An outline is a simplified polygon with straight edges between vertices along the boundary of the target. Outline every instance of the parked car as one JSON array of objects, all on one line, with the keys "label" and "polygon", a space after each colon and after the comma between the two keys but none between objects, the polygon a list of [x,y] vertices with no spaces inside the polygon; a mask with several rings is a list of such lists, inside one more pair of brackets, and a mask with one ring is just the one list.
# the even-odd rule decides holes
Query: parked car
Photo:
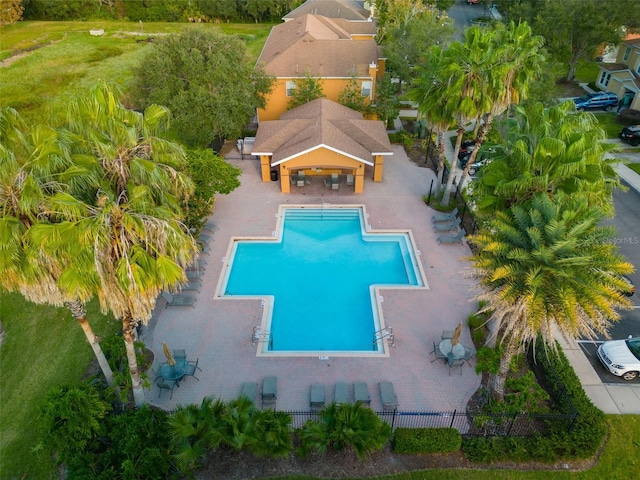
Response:
[{"label": "parked car", "polygon": [[607,341],[601,344],[597,350],[597,355],[602,364],[613,374],[622,378],[627,381],[636,379],[640,373],[640,337],[630,337],[628,339]]},{"label": "parked car", "polygon": [[629,297],[633,296],[635,293],[635,286],[631,280],[627,277],[623,275],[621,275],[622,280],[628,285],[628,288],[622,292],[625,295]]},{"label": "parked car", "polygon": [[[495,152],[495,148],[491,147],[481,147],[474,163],[470,167],[468,172],[470,176],[476,175],[481,168],[492,161],[492,157]],[[458,157],[458,162],[461,169],[465,169],[475,147],[475,140],[463,150],[464,142],[460,150]]]},{"label": "parked car", "polygon": [[607,111],[610,111],[617,106],[619,100],[617,94],[610,92],[597,92],[593,93],[590,93],[577,98],[573,99],[576,109],[581,111],[589,109],[603,109]]},{"label": "parked car", "polygon": [[636,126],[631,126],[623,128],[619,134],[619,138],[623,141],[628,142],[630,145],[635,146],[640,145],[640,125],[634,125]]}]

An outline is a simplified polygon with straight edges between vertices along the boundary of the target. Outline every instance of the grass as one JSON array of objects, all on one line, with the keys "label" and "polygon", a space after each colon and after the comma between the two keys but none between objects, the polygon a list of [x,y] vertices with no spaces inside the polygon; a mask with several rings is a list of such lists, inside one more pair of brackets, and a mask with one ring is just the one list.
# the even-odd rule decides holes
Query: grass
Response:
[{"label": "grass", "polygon": [[629,163],[625,165],[639,174],[640,174],[640,164],[636,163]]},{"label": "grass", "polygon": [[[144,34],[137,23],[93,21],[89,22],[21,22],[4,28],[0,52],[0,60],[16,56],[11,63],[0,70],[0,96],[3,105],[16,108],[27,121],[35,121],[55,110],[57,104],[64,102],[73,96],[89,89],[101,80],[116,83],[126,92],[145,53],[151,47],[147,39],[154,35],[180,32],[192,28],[217,28],[228,34],[240,36],[245,42],[251,63],[256,61],[270,31],[272,24],[246,24],[202,25],[179,23],[152,23],[143,25]],[[90,36],[89,29],[103,28],[106,35],[99,37]]]},{"label": "grass", "polygon": [[[46,457],[33,453],[32,449],[39,441],[37,410],[41,399],[51,387],[71,384],[81,381],[94,356],[82,330],[66,308],[57,308],[37,305],[26,301],[21,295],[0,292],[1,319],[5,336],[0,352],[0,470],[2,478],[48,478],[53,471],[53,465]],[[96,301],[87,306],[88,317],[96,334],[102,337],[119,331],[119,324],[100,314]]]},{"label": "grass", "polygon": [[615,112],[606,112],[596,111],[592,113],[594,113],[600,125],[605,131],[607,138],[612,139],[618,138],[618,135],[623,127],[620,124],[616,123],[616,118],[617,116]]},{"label": "grass", "polygon": [[597,78],[599,72],[599,68],[595,61],[580,60],[576,66],[575,77],[576,81],[583,83],[595,82]]}]

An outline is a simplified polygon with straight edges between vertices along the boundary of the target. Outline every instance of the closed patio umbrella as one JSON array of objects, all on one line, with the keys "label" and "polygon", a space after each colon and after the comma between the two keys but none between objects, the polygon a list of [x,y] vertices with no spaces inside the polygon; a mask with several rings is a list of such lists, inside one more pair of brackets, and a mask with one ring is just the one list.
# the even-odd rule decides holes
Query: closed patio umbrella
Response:
[{"label": "closed patio umbrella", "polygon": [[452,346],[457,345],[459,342],[459,338],[461,334],[462,327],[462,323],[459,323],[454,332],[451,341]]},{"label": "closed patio umbrella", "polygon": [[165,342],[162,343],[163,351],[167,359],[167,364],[171,366],[175,365],[176,363],[171,350],[167,343]]}]

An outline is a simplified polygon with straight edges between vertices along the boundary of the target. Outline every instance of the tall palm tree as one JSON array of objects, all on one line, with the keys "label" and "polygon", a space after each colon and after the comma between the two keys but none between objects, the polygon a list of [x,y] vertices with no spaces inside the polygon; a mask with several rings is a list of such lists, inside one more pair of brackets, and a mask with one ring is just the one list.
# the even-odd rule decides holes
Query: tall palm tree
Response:
[{"label": "tall palm tree", "polygon": [[474,186],[475,202],[480,212],[487,214],[507,209],[512,205],[526,202],[539,192],[544,192],[552,196],[559,192],[568,193],[583,192],[587,197],[589,206],[597,206],[609,214],[614,211],[611,196],[614,188],[620,184],[611,160],[605,159],[601,142],[605,136],[595,117],[589,113],[575,113],[572,101],[559,105],[546,108],[540,104],[515,107],[513,117],[497,123],[496,127],[502,138],[502,144],[498,148],[498,153],[491,163],[483,168],[483,174]]},{"label": "tall palm tree", "polygon": [[479,116],[476,122],[476,134],[480,118],[484,118],[482,127],[476,137],[476,144],[467,163],[460,179],[460,183],[464,182],[470,168],[474,164],[481,146],[485,140],[493,122],[494,118],[502,114],[513,104],[517,104],[528,96],[530,85],[541,74],[541,66],[544,58],[541,52],[544,39],[540,36],[534,36],[531,29],[526,22],[516,25],[513,21],[506,27],[502,24],[498,24],[494,32],[492,39],[496,56],[495,65],[491,66],[488,74],[491,80],[488,84],[487,93],[488,97],[487,110],[478,109]]},{"label": "tall palm tree", "polygon": [[487,228],[473,238],[479,247],[478,253],[471,258],[474,267],[473,274],[479,281],[484,291],[477,298],[487,302],[483,310],[491,313],[489,323],[492,336],[501,335],[502,354],[498,373],[492,376],[490,384],[495,400],[504,400],[504,383],[513,356],[520,352],[539,336],[547,347],[555,350],[554,328],[566,337],[574,338],[580,335],[593,338],[596,333],[606,334],[611,321],[617,320],[619,315],[616,309],[630,307],[630,303],[621,292],[627,288],[620,275],[632,272],[634,267],[620,256],[611,240],[615,234],[613,227],[598,227],[603,217],[602,209],[588,207],[587,199],[582,195],[558,195],[552,199],[544,193],[535,196],[529,206],[516,205],[506,212],[497,212]]},{"label": "tall palm tree", "polygon": [[[66,111],[65,126],[73,138],[76,155],[92,159],[101,174],[102,183],[91,199],[59,193],[53,197],[52,212],[65,220],[57,225],[58,229],[66,232],[69,242],[57,244],[57,251],[66,258],[62,284],[69,291],[92,292],[98,296],[103,311],[109,311],[122,321],[124,339],[132,382],[135,403],[139,406],[145,402],[134,346],[136,326],[149,320],[157,298],[163,289],[171,289],[187,281],[184,269],[198,254],[196,243],[181,220],[183,216],[180,206],[193,189],[192,182],[178,170],[186,158],[181,147],[157,136],[168,127],[169,111],[154,104],[141,113],[125,108],[118,99],[118,92],[104,84],[99,84],[88,95],[70,102]],[[47,236],[53,242],[62,235],[53,233]]]},{"label": "tall palm tree", "polygon": [[81,164],[73,162],[68,152],[68,140],[58,131],[44,126],[35,126],[28,132],[17,111],[4,107],[0,112],[0,233],[0,285],[8,291],[18,291],[26,298],[34,303],[68,307],[82,329],[92,349],[108,385],[117,389],[113,373],[87,318],[84,303],[90,296],[78,296],[76,292],[67,292],[61,289],[58,283],[62,268],[57,258],[47,255],[32,238],[34,225],[57,221],[48,214],[46,206],[49,198],[57,192],[85,188],[92,183],[91,177]]}]

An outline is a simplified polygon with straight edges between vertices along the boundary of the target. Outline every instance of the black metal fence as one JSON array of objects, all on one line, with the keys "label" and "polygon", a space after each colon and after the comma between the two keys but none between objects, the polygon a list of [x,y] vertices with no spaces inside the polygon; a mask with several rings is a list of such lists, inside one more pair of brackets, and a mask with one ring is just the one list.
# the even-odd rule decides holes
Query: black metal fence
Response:
[{"label": "black metal fence", "polygon": [[[456,428],[461,434],[469,436],[491,436],[524,437],[545,434],[551,426],[559,427],[565,430],[570,430],[577,419],[577,414],[541,414],[519,413],[513,414],[460,412],[455,410],[450,412],[443,412],[379,411],[375,413],[384,421],[391,425],[392,429],[401,428]],[[319,420],[318,411],[296,411],[287,413],[292,417],[292,428],[296,429],[301,427],[307,420]]]}]

